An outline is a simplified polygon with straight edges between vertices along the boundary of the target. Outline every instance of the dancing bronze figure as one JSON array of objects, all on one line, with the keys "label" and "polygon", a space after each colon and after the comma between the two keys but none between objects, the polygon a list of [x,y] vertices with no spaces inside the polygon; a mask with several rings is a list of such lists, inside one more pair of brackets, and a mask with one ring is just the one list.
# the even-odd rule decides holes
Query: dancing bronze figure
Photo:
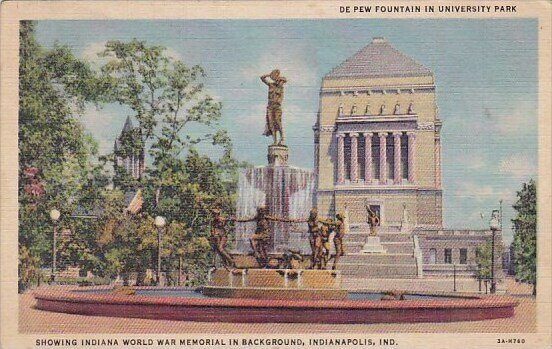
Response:
[{"label": "dancing bronze figure", "polygon": [[[284,144],[285,138],[282,122],[282,105],[284,94],[284,85],[287,81],[285,77],[281,76],[279,70],[275,69],[270,73],[260,77],[263,83],[265,83],[268,87],[268,103],[266,113],[266,125],[263,135],[273,137],[273,144]],[[278,141],[278,132],[281,138]]]},{"label": "dancing bronze figure", "polygon": [[332,232],[331,226],[332,227],[334,223],[332,220],[328,220],[324,222],[323,221],[320,227],[320,239],[321,241],[319,255],[319,269],[326,269],[329,258],[330,252],[330,235]]},{"label": "dancing bronze figure", "polygon": [[308,223],[309,241],[311,249],[311,260],[310,269],[314,269],[318,261],[320,248],[321,245],[320,230],[317,208],[312,208],[307,222]]},{"label": "dancing bronze figure", "polygon": [[335,232],[334,240],[335,252],[334,262],[332,268],[334,271],[337,267],[338,261],[340,257],[345,255],[345,252],[343,244],[343,240],[346,233],[345,216],[342,214],[337,214],[335,223],[333,225]]},{"label": "dancing bronze figure", "polygon": [[226,225],[229,222],[235,220],[230,217],[228,218],[222,216],[222,211],[219,209],[212,209],[211,212],[213,215],[211,226],[211,230],[210,243],[212,248],[216,255],[218,255],[221,257],[223,264],[226,268],[230,267],[234,268],[236,266],[235,262],[230,254],[226,250],[226,246],[228,238],[227,236]]},{"label": "dancing bronze figure", "polygon": [[261,267],[266,267],[268,264],[268,254],[267,250],[271,237],[270,228],[270,221],[288,222],[291,223],[300,222],[299,220],[287,219],[279,217],[270,216],[266,207],[258,207],[256,216],[251,218],[239,219],[234,220],[237,222],[247,222],[256,221],[256,230],[249,240],[256,259]]},{"label": "dancing bronze figure", "polygon": [[308,225],[309,239],[311,250],[311,260],[310,269],[322,268],[322,260],[324,257],[323,251],[323,247],[324,239],[322,229],[325,229],[325,234],[328,235],[328,227],[324,228],[320,224],[325,225],[331,224],[332,220],[320,219],[319,220],[317,208],[312,208],[309,217],[307,221]]}]

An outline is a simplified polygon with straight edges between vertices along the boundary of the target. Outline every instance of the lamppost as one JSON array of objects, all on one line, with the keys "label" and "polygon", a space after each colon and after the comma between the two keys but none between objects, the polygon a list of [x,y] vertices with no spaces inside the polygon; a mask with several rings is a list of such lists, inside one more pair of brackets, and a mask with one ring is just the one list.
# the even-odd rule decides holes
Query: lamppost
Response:
[{"label": "lamppost", "polygon": [[158,232],[158,255],[157,264],[156,279],[157,285],[160,285],[160,279],[161,257],[161,234],[162,230],[166,224],[166,219],[162,216],[156,216],[155,221],[154,223],[157,228]]},{"label": "lamppost", "polygon": [[52,269],[51,282],[55,282],[56,266],[56,260],[57,230],[57,222],[59,219],[61,214],[59,210],[53,208],[50,212],[50,217],[53,223],[53,239],[52,256],[53,254]]},{"label": "lamppost", "polygon": [[496,292],[495,267],[495,236],[497,231],[501,229],[501,220],[499,216],[501,212],[498,210],[493,210],[491,216],[490,222],[489,222],[492,233],[492,240],[491,263],[491,284],[490,293],[493,294]]}]

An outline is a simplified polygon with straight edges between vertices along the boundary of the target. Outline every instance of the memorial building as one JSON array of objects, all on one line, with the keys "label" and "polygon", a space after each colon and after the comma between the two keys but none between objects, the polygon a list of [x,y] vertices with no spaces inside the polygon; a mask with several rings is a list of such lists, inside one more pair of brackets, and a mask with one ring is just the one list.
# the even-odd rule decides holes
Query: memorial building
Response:
[{"label": "memorial building", "polygon": [[[383,38],[374,38],[371,43],[330,71],[322,80],[318,115],[314,127],[314,143],[315,203],[321,216],[333,217],[337,213],[346,213],[351,232],[345,239],[347,252],[340,268],[345,276],[351,278],[407,278],[448,277],[456,274],[467,277],[475,276],[477,270],[476,257],[478,247],[490,240],[492,235],[490,230],[443,229],[441,167],[441,121],[437,105],[433,71],[395,49]],[[379,216],[378,239],[379,246],[371,246],[367,225],[367,206]],[[503,244],[500,231],[495,238],[495,244]]]},{"label": "memorial building", "polygon": [[315,172],[318,178],[317,201],[319,212],[329,215],[345,210],[346,205],[352,223],[366,222],[365,202],[379,214],[381,225],[400,224],[406,207],[408,221],[417,226],[438,227],[442,226],[442,204],[440,142],[441,122],[436,104],[434,75],[429,69],[398,51],[382,38],[374,38],[371,44],[367,46],[335,68],[323,78],[320,94],[320,108],[315,129]]}]

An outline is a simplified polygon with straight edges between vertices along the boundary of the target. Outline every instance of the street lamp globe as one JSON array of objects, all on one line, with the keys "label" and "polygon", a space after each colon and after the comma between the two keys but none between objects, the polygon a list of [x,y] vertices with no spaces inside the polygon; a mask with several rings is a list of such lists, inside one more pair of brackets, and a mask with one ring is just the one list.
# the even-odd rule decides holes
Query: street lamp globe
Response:
[{"label": "street lamp globe", "polygon": [[493,210],[491,216],[490,223],[489,221],[490,229],[492,230],[496,230],[494,231],[500,230],[500,215],[499,210]]},{"label": "street lamp globe", "polygon": [[164,217],[162,216],[157,216],[155,217],[155,221],[154,223],[156,227],[161,228],[165,226],[166,225],[166,221]]},{"label": "street lamp globe", "polygon": [[55,209],[52,209],[50,212],[50,218],[55,222],[59,219],[61,214],[59,210]]}]

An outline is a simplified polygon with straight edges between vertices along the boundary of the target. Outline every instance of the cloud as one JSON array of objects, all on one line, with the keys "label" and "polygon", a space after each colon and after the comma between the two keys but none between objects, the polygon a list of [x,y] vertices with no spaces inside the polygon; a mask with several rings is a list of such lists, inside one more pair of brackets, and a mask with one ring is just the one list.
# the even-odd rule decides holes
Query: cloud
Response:
[{"label": "cloud", "polygon": [[492,199],[497,201],[500,199],[510,198],[513,194],[508,190],[503,188],[499,189],[487,184],[482,184],[466,181],[468,182],[461,182],[458,186],[454,194],[459,198],[473,199],[479,202],[487,201]]},{"label": "cloud", "polygon": [[100,42],[93,42],[87,45],[83,50],[80,56],[83,59],[89,62],[94,66],[99,66],[106,62],[106,58],[98,57],[98,54],[104,51],[107,41],[102,41]]},{"label": "cloud", "polygon": [[537,160],[534,154],[526,153],[516,153],[508,156],[500,161],[499,168],[499,172],[517,179],[526,179],[537,174],[538,167],[537,164]]},{"label": "cloud", "polygon": [[113,145],[115,138],[122,128],[126,115],[118,113],[119,112],[103,109],[99,109],[95,107],[88,107],[80,117],[80,119],[86,130],[92,134],[98,143],[98,148],[99,154],[105,154],[110,153],[113,149]]},{"label": "cloud", "polygon": [[314,86],[319,84],[316,69],[316,64],[312,62],[313,58],[304,46],[290,45],[286,42],[279,46],[276,50],[265,51],[254,61],[241,71],[242,78],[250,81],[259,79],[260,76],[268,73],[274,69],[280,69],[282,73],[288,80],[287,86],[291,88],[305,86]]},{"label": "cloud", "polygon": [[166,47],[165,54],[167,56],[175,60],[183,60],[183,58],[181,54],[175,49],[171,47]]},{"label": "cloud", "polygon": [[471,152],[463,152],[463,154],[459,160],[464,166],[465,168],[473,170],[478,170],[484,168],[487,164],[487,160],[482,154]]},{"label": "cloud", "polygon": [[485,108],[483,112],[484,116],[488,121],[491,130],[495,130],[502,136],[518,135],[536,134],[538,121],[536,102],[526,100],[522,100],[509,109],[501,108]]}]

